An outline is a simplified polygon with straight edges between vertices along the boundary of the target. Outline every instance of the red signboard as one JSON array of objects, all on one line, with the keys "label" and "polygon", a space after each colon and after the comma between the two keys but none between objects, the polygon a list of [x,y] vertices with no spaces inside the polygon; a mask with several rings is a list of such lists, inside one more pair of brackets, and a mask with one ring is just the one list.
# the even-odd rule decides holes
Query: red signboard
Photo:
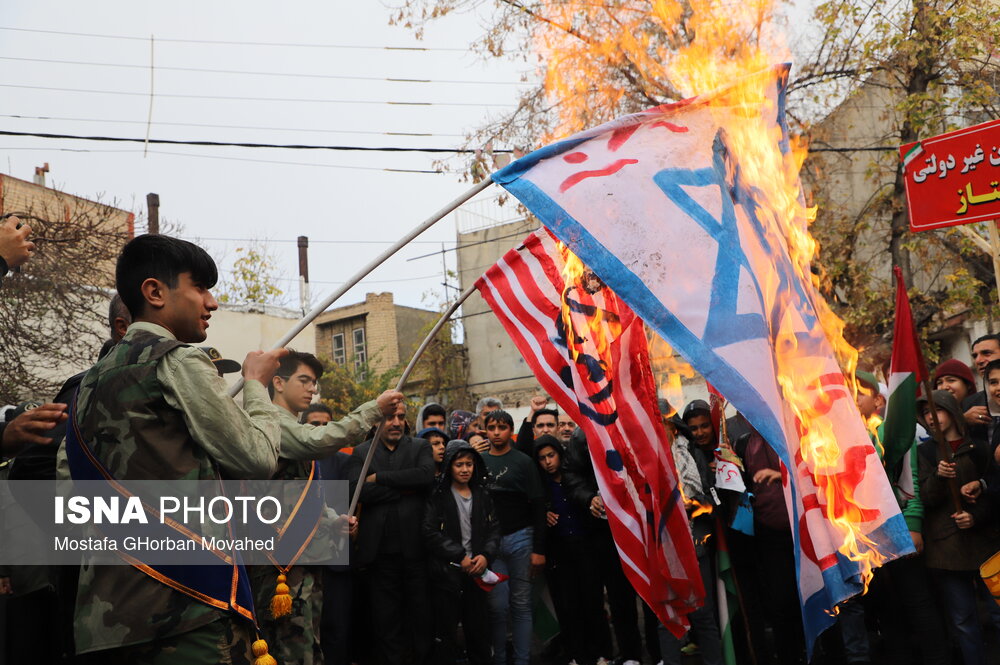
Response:
[{"label": "red signboard", "polygon": [[1000,119],[900,147],[911,231],[921,231],[1000,218]]}]

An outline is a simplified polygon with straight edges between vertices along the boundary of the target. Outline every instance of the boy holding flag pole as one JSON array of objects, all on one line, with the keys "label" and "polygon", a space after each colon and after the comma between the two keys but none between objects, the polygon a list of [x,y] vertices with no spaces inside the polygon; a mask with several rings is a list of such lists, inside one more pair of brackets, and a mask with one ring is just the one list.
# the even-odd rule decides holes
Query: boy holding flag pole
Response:
[{"label": "boy holding flag pole", "polygon": [[[894,271],[896,282],[896,312],[885,418],[874,434],[876,446],[917,550],[917,555],[892,561],[875,570],[867,599],[868,608],[877,618],[884,641],[886,656],[893,665],[914,662],[914,645],[919,655],[915,659],[927,665],[949,663],[949,649],[939,613],[930,592],[922,553],[924,546],[922,532],[924,512],[917,479],[917,442],[916,437],[918,384],[922,383],[925,394],[931,393],[929,377],[922,356],[901,271],[897,267]],[[930,409],[934,415],[927,423],[940,443],[943,438],[935,409]]]},{"label": "boy holding flag pole", "polygon": [[[217,268],[210,255],[192,243],[162,235],[142,235],[126,244],[116,264],[116,287],[134,320],[121,342],[85,375],[72,407],[65,446],[73,480],[103,481],[114,487],[120,481],[140,480],[219,479],[220,470],[231,478],[270,477],[277,463],[280,439],[279,417],[264,390],[287,351],[251,352],[242,365],[246,388],[242,409],[226,393],[226,387],[207,354],[190,344],[204,342],[209,319],[218,306],[209,289],[217,282]],[[82,565],[74,620],[77,654],[98,652],[97,660],[135,664],[173,661],[195,664],[235,663],[276,665],[263,640],[255,640],[256,624],[247,573],[235,552],[229,552],[231,565],[148,565],[137,556],[124,559],[131,565]]]}]

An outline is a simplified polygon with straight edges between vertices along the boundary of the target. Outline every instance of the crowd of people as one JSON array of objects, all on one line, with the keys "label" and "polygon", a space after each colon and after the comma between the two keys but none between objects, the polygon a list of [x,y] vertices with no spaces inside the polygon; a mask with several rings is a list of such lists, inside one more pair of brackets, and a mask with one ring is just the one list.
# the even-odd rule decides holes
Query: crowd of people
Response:
[{"label": "crowd of people", "polygon": [[[704,605],[690,615],[691,631],[682,641],[665,629],[637,595],[623,572],[583,430],[540,395],[531,400],[529,417],[517,423],[496,397],[484,397],[469,411],[428,403],[414,411],[401,393],[390,389],[338,420],[316,397],[324,366],[313,354],[286,350],[250,353],[243,363],[243,406],[227,395],[223,374],[241,368],[214,349],[199,347],[217,304],[210,291],[217,278],[216,265],[204,250],[185,241],[157,235],[132,239],[118,259],[107,341],[94,368],[70,378],[53,402],[12,412],[0,432],[6,478],[45,479],[74,475],[66,450],[76,446],[110,479],[255,478],[344,480],[361,489],[358,515],[335,517],[336,526],[349,536],[349,565],[252,566],[249,572],[257,623],[136,566],[98,566],[38,571],[25,566],[0,570],[0,594],[8,595],[5,649],[8,663],[266,663],[268,654],[285,664],[415,663],[521,665],[541,661],[577,665],[701,662],[710,665],[726,663],[729,638],[737,663],[804,663],[806,658],[781,462],[763,438],[739,414],[727,421],[723,438],[708,403],[697,399],[677,411],[663,399],[659,405],[685,501],[706,594]],[[935,391],[918,402],[919,431],[907,460],[887,472],[918,553],[877,568],[867,593],[837,607],[837,626],[822,637],[813,655],[817,662],[984,665],[997,655],[1000,611],[977,570],[1000,546],[1000,335],[986,335],[971,346],[978,377],[959,360],[946,360],[934,370]],[[752,528],[736,525],[736,515],[747,503],[716,489],[715,466],[720,444],[739,464],[752,499]],[[859,371],[858,405],[878,449],[887,388],[873,375]],[[738,610],[731,635],[720,632],[717,546],[726,541],[737,595],[726,604]],[[29,260],[27,229],[7,219],[0,227],[0,269]],[[545,643],[539,639],[545,598],[551,598],[559,635]],[[67,405],[75,399],[74,422],[67,432]],[[928,434],[940,430],[946,448]],[[317,536],[308,547],[329,547]]]}]

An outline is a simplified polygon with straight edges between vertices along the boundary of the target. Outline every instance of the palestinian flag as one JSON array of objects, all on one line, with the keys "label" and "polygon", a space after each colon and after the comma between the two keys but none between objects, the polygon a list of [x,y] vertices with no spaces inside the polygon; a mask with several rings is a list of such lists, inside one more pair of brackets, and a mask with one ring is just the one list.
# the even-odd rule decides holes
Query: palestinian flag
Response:
[{"label": "palestinian flag", "polygon": [[716,584],[719,628],[722,646],[723,665],[738,665],[733,632],[739,600],[738,590],[725,536],[725,526],[717,517],[716,522],[716,532],[718,536],[716,543]]},{"label": "palestinian flag", "polygon": [[[877,432],[883,448],[883,465],[890,472],[900,467],[902,461],[913,445],[916,426],[916,400],[919,386],[928,376],[920,345],[915,330],[905,284],[899,267],[894,267],[896,282],[896,312],[894,328],[893,345],[888,383],[889,395],[887,401],[885,419]],[[901,477],[910,475],[904,472]]]},{"label": "palestinian flag", "polygon": [[535,635],[542,644],[547,643],[560,633],[560,628],[551,595],[543,575],[532,584],[532,615],[533,619],[532,626]]}]

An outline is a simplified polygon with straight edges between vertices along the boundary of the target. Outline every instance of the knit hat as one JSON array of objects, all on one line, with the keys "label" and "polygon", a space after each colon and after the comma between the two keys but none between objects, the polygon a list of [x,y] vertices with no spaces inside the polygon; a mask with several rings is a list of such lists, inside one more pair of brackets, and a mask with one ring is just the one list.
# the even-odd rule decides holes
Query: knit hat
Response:
[{"label": "knit hat", "polygon": [[974,376],[970,368],[964,363],[956,359],[949,359],[938,365],[934,370],[933,379],[934,385],[942,376],[953,376],[964,381],[969,389],[969,395],[976,392]]}]

